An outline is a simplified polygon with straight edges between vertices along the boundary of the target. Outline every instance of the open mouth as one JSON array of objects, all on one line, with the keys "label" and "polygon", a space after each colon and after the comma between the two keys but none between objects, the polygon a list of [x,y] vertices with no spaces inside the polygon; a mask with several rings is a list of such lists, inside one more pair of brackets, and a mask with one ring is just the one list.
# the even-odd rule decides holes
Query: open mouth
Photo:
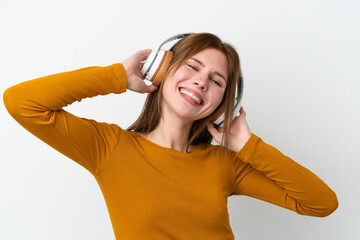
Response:
[{"label": "open mouth", "polygon": [[182,95],[193,103],[197,104],[198,105],[202,105],[203,103],[204,102],[192,93],[191,92],[186,90],[186,89],[180,87],[179,90],[180,94]]}]

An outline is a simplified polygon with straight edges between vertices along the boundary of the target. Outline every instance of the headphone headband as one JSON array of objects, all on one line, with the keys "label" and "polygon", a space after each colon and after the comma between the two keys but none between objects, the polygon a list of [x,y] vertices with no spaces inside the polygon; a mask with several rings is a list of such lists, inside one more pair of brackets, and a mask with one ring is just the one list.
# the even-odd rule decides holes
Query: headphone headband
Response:
[{"label": "headphone headband", "polygon": [[168,42],[175,40],[180,39],[193,33],[184,33],[182,34],[178,34],[171,37],[167,39],[163,42],[161,43],[157,50],[159,50],[162,46]]},{"label": "headphone headband", "polygon": [[[178,34],[171,37],[162,42],[158,48],[157,47],[156,51],[152,51],[150,55],[148,57],[142,69],[141,70],[142,75],[145,76],[146,79],[150,81],[153,75],[151,73],[149,77],[148,74],[152,68],[157,59],[162,46],[167,43],[174,40],[180,39],[193,33],[184,33],[182,34]],[[163,53],[161,57],[162,59],[163,55]]]}]

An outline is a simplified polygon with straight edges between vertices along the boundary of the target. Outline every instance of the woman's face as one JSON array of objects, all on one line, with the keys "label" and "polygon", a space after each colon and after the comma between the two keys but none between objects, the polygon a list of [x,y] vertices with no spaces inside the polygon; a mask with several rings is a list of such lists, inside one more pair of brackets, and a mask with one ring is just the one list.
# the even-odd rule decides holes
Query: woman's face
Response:
[{"label": "woman's face", "polygon": [[222,100],[226,87],[227,80],[226,78],[228,74],[227,69],[227,62],[225,54],[216,49],[210,48],[203,50],[186,60],[175,73],[171,75],[165,80],[163,88],[163,113],[169,112],[178,116],[191,122],[208,116],[216,109]]}]

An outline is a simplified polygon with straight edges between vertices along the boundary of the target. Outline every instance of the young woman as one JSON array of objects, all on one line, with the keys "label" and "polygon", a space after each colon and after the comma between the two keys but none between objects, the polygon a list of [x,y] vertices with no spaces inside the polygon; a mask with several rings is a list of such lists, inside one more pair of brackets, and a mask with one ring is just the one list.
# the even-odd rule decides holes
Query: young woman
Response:
[{"label": "young woman", "polygon": [[[151,50],[140,50],[123,62],[104,67],[90,67],[43,77],[18,84],[7,89],[3,97],[6,108],[16,121],[41,140],[87,169],[96,179],[101,189],[107,205],[116,239],[234,239],[227,209],[227,198],[232,195],[246,195],[266,201],[304,215],[324,217],[332,213],[338,206],[336,194],[316,175],[291,159],[250,131],[243,107],[239,116],[232,120],[232,111],[234,104],[235,88],[241,72],[239,59],[235,49],[210,33],[199,33],[184,37],[172,47],[173,57],[167,72],[159,87],[144,84],[140,69]],[[139,119],[126,130],[116,125],[78,117],[62,109],[75,101],[100,95],[125,93],[126,89],[141,93],[149,93]],[[219,112],[225,112],[224,127],[216,128],[211,123]],[[210,145],[212,138],[220,145]]]}]

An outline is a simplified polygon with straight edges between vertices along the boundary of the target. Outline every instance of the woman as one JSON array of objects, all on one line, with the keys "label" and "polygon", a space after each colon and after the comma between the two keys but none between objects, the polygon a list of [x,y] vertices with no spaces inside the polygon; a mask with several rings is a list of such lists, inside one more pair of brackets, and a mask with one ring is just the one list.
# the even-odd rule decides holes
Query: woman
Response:
[{"label": "woman", "polygon": [[[43,77],[18,84],[7,89],[4,94],[4,102],[9,112],[22,126],[52,147],[87,169],[96,179],[105,198],[116,238],[123,239],[234,239],[227,210],[227,198],[232,195],[248,195],[278,205],[303,215],[326,217],[338,207],[336,194],[316,175],[263,141],[249,129],[243,108],[237,118],[231,120],[236,82],[241,73],[238,55],[234,49],[214,35],[206,33],[188,35],[172,47],[174,55],[160,88],[153,85],[145,85],[140,70],[143,62],[151,51],[141,50],[123,62],[104,67],[90,67]],[[142,113],[138,120],[126,130],[115,124],[103,123],[75,116],[61,109],[77,100],[112,93],[124,93],[127,89],[141,93],[149,93]],[[215,128],[211,122],[219,110],[225,111],[225,128]],[[221,145],[210,145],[212,138]]]}]

